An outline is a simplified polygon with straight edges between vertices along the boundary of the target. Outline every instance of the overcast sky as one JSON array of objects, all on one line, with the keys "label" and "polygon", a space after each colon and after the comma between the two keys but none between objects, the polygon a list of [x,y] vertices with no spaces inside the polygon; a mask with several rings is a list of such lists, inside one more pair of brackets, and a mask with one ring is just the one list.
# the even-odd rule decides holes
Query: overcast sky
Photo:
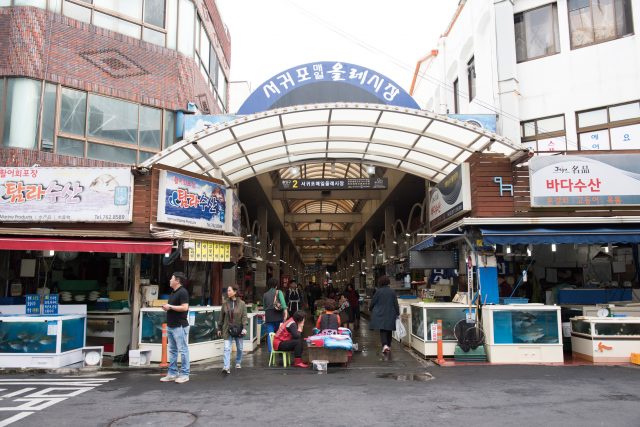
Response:
[{"label": "overcast sky", "polygon": [[[276,74],[297,65],[320,61],[339,61],[353,63],[382,73],[408,91],[410,87],[416,62],[436,47],[438,38],[446,29],[458,4],[457,0],[215,0],[231,36],[232,47],[231,70],[231,81],[249,81],[251,91]],[[249,86],[245,83],[232,83],[230,87],[231,101],[230,112],[235,112],[249,94]]]}]

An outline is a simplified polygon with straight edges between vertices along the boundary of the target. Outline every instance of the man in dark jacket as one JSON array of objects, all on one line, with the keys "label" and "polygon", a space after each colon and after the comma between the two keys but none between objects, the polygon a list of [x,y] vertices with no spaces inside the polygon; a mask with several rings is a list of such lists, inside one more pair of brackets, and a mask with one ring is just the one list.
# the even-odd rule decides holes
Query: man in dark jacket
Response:
[{"label": "man in dark jacket", "polygon": [[381,339],[382,348],[382,352],[386,353],[390,352],[392,333],[396,328],[396,320],[400,314],[398,301],[394,290],[389,287],[390,281],[387,276],[381,276],[378,280],[378,288],[373,297],[370,303],[370,314],[371,312],[370,327],[371,330],[379,330]]}]

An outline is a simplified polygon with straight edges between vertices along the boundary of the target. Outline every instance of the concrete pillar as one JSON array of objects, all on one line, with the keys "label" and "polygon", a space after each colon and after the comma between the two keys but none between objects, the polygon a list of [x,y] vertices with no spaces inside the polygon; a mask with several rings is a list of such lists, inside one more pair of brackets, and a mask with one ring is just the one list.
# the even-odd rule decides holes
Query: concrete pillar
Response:
[{"label": "concrete pillar", "polygon": [[260,230],[258,240],[256,240],[262,243],[258,246],[258,253],[263,259],[263,261],[258,261],[256,267],[255,284],[258,295],[260,295],[266,291],[266,277],[267,271],[266,266],[267,266],[265,258],[266,252],[263,248],[267,246],[267,227],[268,213],[266,208],[261,209],[258,209],[257,216],[258,223],[260,224]]},{"label": "concrete pillar", "polygon": [[273,276],[279,278],[281,273],[279,260],[281,257],[281,250],[280,252],[281,244],[281,232],[279,228],[275,230],[274,229],[273,234],[272,243],[273,245],[271,254],[267,253],[265,260],[274,262],[273,267]]},{"label": "concrete pillar", "polygon": [[139,328],[138,330],[140,315],[140,309],[142,304],[141,295],[140,270],[141,272],[141,254],[126,254],[133,258],[133,290],[132,323],[131,346],[130,348],[135,350],[138,349],[138,344]]},{"label": "concrete pillar", "polygon": [[390,205],[385,207],[385,240],[384,242],[386,258],[388,260],[396,256],[396,248],[393,242],[394,240],[395,210],[395,206]]}]

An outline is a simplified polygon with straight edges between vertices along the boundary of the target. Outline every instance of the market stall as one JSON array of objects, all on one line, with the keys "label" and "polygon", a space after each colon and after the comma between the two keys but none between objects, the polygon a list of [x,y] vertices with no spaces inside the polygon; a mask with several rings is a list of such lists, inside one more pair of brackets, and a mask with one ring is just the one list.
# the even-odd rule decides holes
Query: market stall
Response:
[{"label": "market stall", "polygon": [[603,317],[581,316],[571,319],[571,333],[572,351],[574,356],[597,363],[602,362],[630,362],[631,353],[640,353],[640,317]]},{"label": "market stall", "polygon": [[132,318],[130,312],[100,311],[87,312],[87,324],[86,341],[88,346],[102,346],[104,350],[103,354],[107,356],[117,356],[127,354],[127,350],[130,345],[131,337],[131,326]]}]

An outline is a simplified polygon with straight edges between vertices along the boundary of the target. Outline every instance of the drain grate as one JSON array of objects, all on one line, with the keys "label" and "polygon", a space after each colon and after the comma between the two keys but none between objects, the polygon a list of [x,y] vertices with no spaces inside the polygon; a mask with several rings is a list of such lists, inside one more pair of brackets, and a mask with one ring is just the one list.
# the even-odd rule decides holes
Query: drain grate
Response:
[{"label": "drain grate", "polygon": [[113,427],[144,426],[152,426],[165,424],[169,424],[173,427],[188,427],[195,423],[198,417],[189,412],[171,411],[152,411],[150,412],[146,412],[134,414],[119,418],[112,421],[108,426]]},{"label": "drain grate", "polygon": [[375,377],[385,379],[390,379],[403,382],[413,381],[422,382],[426,382],[434,379],[433,375],[429,373],[413,374],[406,374],[388,373],[380,374]]}]

